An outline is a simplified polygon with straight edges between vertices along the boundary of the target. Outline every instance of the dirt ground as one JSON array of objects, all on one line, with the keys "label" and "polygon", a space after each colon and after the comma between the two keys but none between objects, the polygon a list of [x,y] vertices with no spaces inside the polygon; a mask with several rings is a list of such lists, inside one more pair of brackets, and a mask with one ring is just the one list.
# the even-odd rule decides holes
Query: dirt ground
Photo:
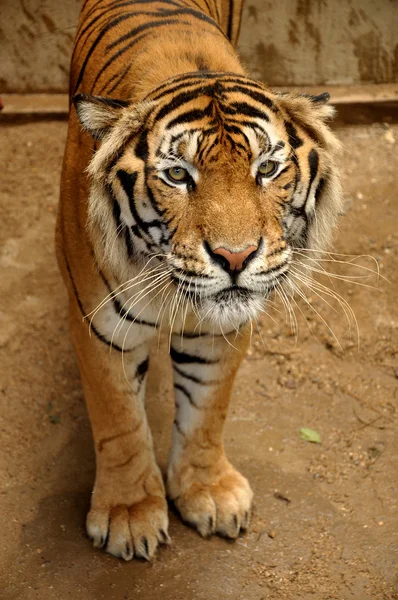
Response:
[{"label": "dirt ground", "polygon": [[[253,336],[252,348],[243,364],[235,388],[224,440],[231,460],[250,479],[256,498],[250,531],[233,544],[217,537],[205,541],[171,514],[172,546],[161,550],[151,564],[135,561],[125,563],[92,549],[83,529],[94,473],[94,454],[75,356],[68,336],[65,293],[54,258],[53,239],[61,162],[66,132],[65,121],[3,125],[0,131],[1,197],[0,360],[1,369],[0,450],[0,598],[6,600],[130,600],[144,598],[150,600],[297,600],[392,600],[398,597],[398,511],[398,449],[397,444],[398,328],[398,198],[398,126],[382,124],[347,127],[337,131],[346,151],[340,160],[348,211],[342,218],[335,246],[339,253],[374,256],[388,282],[360,269],[328,262],[322,263],[331,273],[370,277],[353,280],[379,289],[354,285],[343,279],[323,280],[348,301],[356,315],[360,333],[359,351],[353,326],[350,339],[343,311],[331,301],[329,305],[306,289],[312,304],[334,332],[299,298],[295,309],[300,328],[297,341],[282,311],[263,318]],[[148,410],[161,466],[165,468],[173,413],[169,369],[162,353],[153,357],[148,393]],[[321,445],[299,439],[300,427],[313,427],[321,436]],[[357,263],[374,270],[372,258],[361,258]]]}]

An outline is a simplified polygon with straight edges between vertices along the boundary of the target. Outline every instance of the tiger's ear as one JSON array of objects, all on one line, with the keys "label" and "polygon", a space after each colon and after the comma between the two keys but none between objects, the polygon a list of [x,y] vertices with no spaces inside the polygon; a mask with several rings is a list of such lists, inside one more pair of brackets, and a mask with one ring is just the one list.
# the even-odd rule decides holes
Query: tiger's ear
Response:
[{"label": "tiger's ear", "polygon": [[326,121],[334,117],[335,113],[335,108],[327,103],[330,97],[328,93],[324,93],[317,96],[295,93],[283,93],[278,95],[279,104],[286,112],[288,116],[292,121],[301,126],[308,132],[310,136],[318,142],[320,146],[338,149],[339,147],[337,140],[328,127]]},{"label": "tiger's ear", "polygon": [[116,122],[117,122],[121,115],[122,109],[126,107],[129,103],[122,100],[115,100],[98,96],[93,96],[86,94],[79,94],[73,97],[73,102],[79,119],[84,129],[88,131],[96,140],[102,140]]},{"label": "tiger's ear", "polygon": [[329,102],[330,98],[330,94],[328,92],[324,92],[318,95],[304,94],[303,93],[303,97],[305,97],[309,99],[312,103],[319,104],[326,104]]}]

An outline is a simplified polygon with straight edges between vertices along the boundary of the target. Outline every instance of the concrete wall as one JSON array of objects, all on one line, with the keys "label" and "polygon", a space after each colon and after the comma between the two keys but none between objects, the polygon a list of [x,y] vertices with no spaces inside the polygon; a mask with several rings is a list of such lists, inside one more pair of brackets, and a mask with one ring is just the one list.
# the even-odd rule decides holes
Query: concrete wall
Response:
[{"label": "concrete wall", "polygon": [[70,59],[81,0],[0,0],[0,92],[63,92],[67,90]]},{"label": "concrete wall", "polygon": [[[244,14],[239,47],[241,54],[254,76],[272,85],[344,84],[398,81],[398,0],[245,0]],[[67,90],[69,64],[76,24],[81,0],[0,0],[0,92],[63,92]]]},{"label": "concrete wall", "polygon": [[246,0],[243,15],[243,25],[240,38],[240,51],[254,76],[272,85],[303,85],[328,84],[383,83],[398,81],[398,0]]}]

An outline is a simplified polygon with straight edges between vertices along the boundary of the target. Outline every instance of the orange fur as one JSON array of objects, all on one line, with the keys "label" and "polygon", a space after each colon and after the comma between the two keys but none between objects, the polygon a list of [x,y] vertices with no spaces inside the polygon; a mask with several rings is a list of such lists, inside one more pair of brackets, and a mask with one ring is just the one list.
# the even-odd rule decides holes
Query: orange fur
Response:
[{"label": "orange fur", "polygon": [[[257,251],[250,259],[261,276],[287,268],[295,246],[289,234],[300,220],[296,241],[318,248],[327,242],[340,208],[340,189],[333,161],[338,144],[324,122],[333,111],[314,99],[292,95],[278,95],[248,77],[224,32],[236,43],[242,4],[240,0],[167,0],[142,3],[86,0],[82,9],[71,69],[71,94],[80,94],[71,108],[62,179],[56,241],[59,265],[70,296],[70,326],[79,364],[96,449],[97,474],[86,528],[95,545],[127,560],[135,556],[151,559],[159,544],[168,542],[168,520],[164,485],[154,455],[144,407],[145,379],[150,342],[164,319],[169,321],[171,353],[174,367],[177,410],[166,490],[184,518],[206,536],[216,532],[234,538],[248,526],[252,496],[248,481],[231,466],[224,454],[222,436],[233,380],[249,341],[249,322],[261,305],[261,294],[219,290],[214,297],[200,290],[219,285],[220,278],[248,278],[249,268],[238,276],[219,257],[251,247]],[[281,171],[275,178],[263,179],[257,168],[267,163]],[[170,164],[186,178],[184,186],[169,178]],[[299,201],[289,226],[286,212]],[[278,160],[260,157],[271,149]],[[316,212],[316,227],[307,206]]]}]

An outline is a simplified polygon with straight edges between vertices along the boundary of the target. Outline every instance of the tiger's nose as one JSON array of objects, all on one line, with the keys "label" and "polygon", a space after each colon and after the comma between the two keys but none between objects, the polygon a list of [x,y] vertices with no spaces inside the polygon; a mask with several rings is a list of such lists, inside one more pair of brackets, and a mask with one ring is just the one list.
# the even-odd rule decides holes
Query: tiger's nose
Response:
[{"label": "tiger's nose", "polygon": [[241,251],[234,252],[224,247],[220,247],[212,250],[208,244],[206,244],[207,249],[212,258],[224,268],[228,272],[237,272],[243,270],[254,257],[259,246],[251,245]]}]

